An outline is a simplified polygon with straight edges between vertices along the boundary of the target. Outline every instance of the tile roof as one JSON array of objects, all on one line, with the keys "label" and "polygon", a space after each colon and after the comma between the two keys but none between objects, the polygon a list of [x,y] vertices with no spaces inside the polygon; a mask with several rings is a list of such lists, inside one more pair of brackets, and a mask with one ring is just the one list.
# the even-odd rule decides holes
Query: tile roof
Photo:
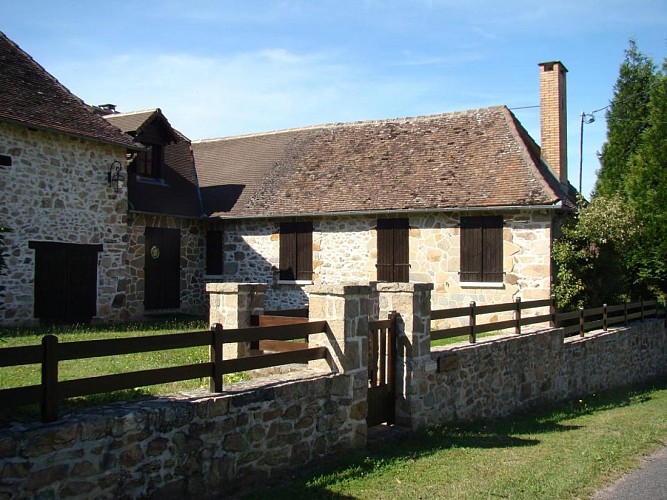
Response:
[{"label": "tile roof", "polygon": [[0,120],[53,131],[132,149],[141,148],[131,138],[93,113],[83,101],[74,95],[4,34],[0,31]]},{"label": "tile roof", "polygon": [[164,146],[164,163],[161,174],[161,182],[141,179],[129,168],[128,196],[131,209],[137,212],[202,218],[203,212],[196,173],[189,139],[177,130],[173,129],[159,108],[151,110],[104,115],[104,119],[124,132],[138,137],[155,122],[159,121],[167,125],[173,137],[173,142]]},{"label": "tile roof", "polygon": [[173,134],[175,140],[178,140],[180,133],[171,127],[171,125],[159,107],[154,109],[121,113],[116,113],[108,114],[103,116],[108,122],[113,124],[123,132],[130,133],[134,136],[140,135],[143,129],[155,119],[159,117],[167,126]]},{"label": "tile roof", "polygon": [[511,206],[551,206],[562,200],[569,202],[569,196],[554,174],[539,158],[539,148],[505,105],[488,108],[422,117],[328,125],[256,135],[196,142],[192,145],[206,212],[225,217],[256,217],[376,211],[506,207]]}]

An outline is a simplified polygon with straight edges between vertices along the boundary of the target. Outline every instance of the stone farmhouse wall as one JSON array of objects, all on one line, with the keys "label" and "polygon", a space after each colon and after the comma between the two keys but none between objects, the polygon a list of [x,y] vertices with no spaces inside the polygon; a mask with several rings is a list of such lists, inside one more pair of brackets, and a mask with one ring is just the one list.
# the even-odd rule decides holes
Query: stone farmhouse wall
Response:
[{"label": "stone farmhouse wall", "polygon": [[127,261],[129,277],[125,287],[126,292],[123,298],[125,309],[124,319],[141,316],[144,311],[144,302],[145,278],[144,274],[145,256],[145,227],[151,227],[165,229],[178,229],[180,233],[180,288],[181,312],[192,314],[205,314],[208,309],[208,298],[205,291],[205,241],[207,228],[206,223],[200,220],[175,217],[143,214],[131,214],[127,229],[128,237]]},{"label": "stone farmhouse wall", "polygon": [[[473,300],[483,303],[509,302],[519,295],[524,300],[549,298],[551,282],[551,262],[552,218],[551,214],[532,211],[521,211],[505,215],[503,256],[505,276],[502,288],[490,287],[462,287],[459,280],[460,260],[460,214],[435,213],[410,215],[410,282],[434,283],[433,304],[435,308],[459,307]],[[279,249],[279,220],[258,222],[238,221],[228,224],[225,233],[225,280],[267,283],[266,309],[289,309],[303,307],[309,302],[304,286],[278,283]],[[358,282],[372,282],[376,280],[377,236],[375,229],[377,217],[333,217],[314,220],[313,247],[313,285]]]},{"label": "stone farmhouse wall", "polygon": [[8,269],[3,272],[0,305],[0,324],[7,325],[33,323],[34,250],[28,248],[29,241],[41,241],[84,244],[101,244],[103,248],[99,255],[97,304],[98,316],[111,319],[120,319],[123,315],[123,308],[114,306],[119,294],[125,293],[129,275],[124,261],[127,248],[127,193],[125,189],[117,193],[109,188],[106,176],[110,165],[115,159],[124,163],[126,150],[78,138],[2,123],[0,127],[0,154],[12,157],[12,165],[7,167],[0,166],[0,225],[7,227],[13,232],[4,234]]},{"label": "stone farmhouse wall", "polygon": [[[368,322],[372,307],[377,307],[381,317],[392,311],[399,312],[396,415],[399,424],[415,429],[443,422],[498,417],[544,404],[582,397],[589,393],[664,376],[667,372],[667,336],[664,320],[651,320],[601,332],[588,333],[585,338],[563,338],[563,330],[547,328],[539,332],[482,339],[476,345],[462,344],[430,349],[431,284],[379,283],[373,287],[356,285],[314,286],[310,289],[312,320],[327,319],[330,331],[308,340],[314,344],[328,347],[330,358],[289,373],[228,386],[221,395],[198,392],[116,405],[71,415],[51,424],[17,424],[0,430],[0,495],[9,498],[74,498],[139,497],[182,498],[224,496],[236,493],[243,487],[257,486],[332,454],[364,447],[367,441],[367,348]],[[210,284],[212,319],[228,321],[227,328],[246,324],[259,307],[264,284]]]}]

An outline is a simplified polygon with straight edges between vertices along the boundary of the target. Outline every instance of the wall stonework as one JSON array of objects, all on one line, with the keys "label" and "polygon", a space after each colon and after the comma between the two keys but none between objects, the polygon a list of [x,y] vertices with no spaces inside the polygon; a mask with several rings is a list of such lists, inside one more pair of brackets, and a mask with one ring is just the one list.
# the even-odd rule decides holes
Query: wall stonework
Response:
[{"label": "wall stonework", "polygon": [[[460,262],[460,215],[445,213],[419,214],[410,216],[410,282],[434,283],[433,307],[439,309],[464,305],[473,300],[482,303],[497,303],[510,301],[519,296],[524,300],[542,299],[550,297],[551,275],[551,240],[552,214],[535,211],[520,211],[505,215],[504,242],[503,248],[505,277],[502,288],[488,287],[462,287],[459,280]],[[266,310],[299,308],[308,304],[308,298],[303,286],[288,284],[278,284],[279,250],[279,221],[265,222],[234,221],[227,226],[225,234],[225,281],[267,282]],[[313,248],[313,285],[376,281],[377,250],[376,217],[365,216],[351,217],[346,216],[314,219]]]},{"label": "wall stonework", "polygon": [[[285,470],[295,470],[322,456],[365,446],[365,434],[359,435],[351,422],[360,421],[352,406],[353,376],[343,374],[327,375],[316,372],[301,373],[298,381],[286,375],[233,386],[230,392],[222,395],[192,394],[113,406],[68,416],[50,425],[18,424],[0,431],[0,496],[4,498],[145,498],[204,498],[224,496],[240,488],[256,486],[269,480],[282,478]],[[365,427],[362,415],[360,424]]]},{"label": "wall stonework", "polygon": [[0,166],[0,225],[7,227],[13,232],[5,233],[7,269],[2,273],[3,296],[0,302],[0,325],[34,324],[33,295],[35,252],[28,247],[30,241],[88,244],[101,244],[103,248],[98,257],[97,315],[106,319],[120,319],[121,309],[113,305],[118,293],[123,293],[130,280],[125,262],[127,248],[127,193],[125,188],[116,194],[109,186],[106,176],[113,161],[125,162],[125,149],[77,138],[0,122],[0,154],[12,157],[12,165],[7,167]]},{"label": "wall stonework", "polygon": [[205,221],[168,216],[140,214],[131,214],[127,232],[128,249],[126,261],[129,275],[122,313],[122,319],[134,318],[143,314],[144,310],[144,301],[145,278],[144,274],[145,256],[145,227],[150,227],[166,229],[178,229],[180,233],[180,288],[181,312],[193,314],[206,314],[208,307],[208,300],[205,290],[205,263],[206,233],[208,226]]}]

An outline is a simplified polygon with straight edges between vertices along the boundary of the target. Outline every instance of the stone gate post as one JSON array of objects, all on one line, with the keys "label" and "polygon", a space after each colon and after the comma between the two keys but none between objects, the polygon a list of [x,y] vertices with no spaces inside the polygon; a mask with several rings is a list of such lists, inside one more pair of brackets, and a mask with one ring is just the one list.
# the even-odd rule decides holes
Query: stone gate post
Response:
[{"label": "stone gate post", "polygon": [[398,312],[398,339],[396,376],[397,382],[396,423],[416,429],[428,424],[424,410],[429,404],[429,379],[435,380],[436,363],[432,360],[430,347],[431,299],[432,283],[379,283],[374,285],[379,297],[379,310],[380,318],[386,318],[390,311]]},{"label": "stone gate post", "polygon": [[[247,328],[251,326],[251,315],[263,313],[266,284],[252,283],[207,283],[206,290],[209,295],[210,306],[209,313],[209,324],[221,323],[225,329]],[[226,344],[223,351],[225,360],[245,356],[249,348],[248,343],[240,343],[236,344]]]},{"label": "stone gate post", "polygon": [[[344,389],[353,399],[350,411],[345,421],[354,426],[355,440],[356,445],[365,445],[367,434],[366,418],[368,411],[368,322],[371,288],[367,285],[352,285],[338,284],[330,285],[309,286],[306,290],[309,296],[309,321],[327,320],[328,332],[309,336],[309,346],[326,346],[332,358],[328,361],[332,370],[347,376],[336,379],[348,386]],[[311,363],[326,363],[323,359]]]}]

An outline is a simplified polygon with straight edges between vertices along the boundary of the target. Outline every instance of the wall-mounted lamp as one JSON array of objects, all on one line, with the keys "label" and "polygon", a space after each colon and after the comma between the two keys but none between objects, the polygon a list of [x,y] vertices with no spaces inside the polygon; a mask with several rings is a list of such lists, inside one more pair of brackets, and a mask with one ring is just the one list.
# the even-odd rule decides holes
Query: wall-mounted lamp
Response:
[{"label": "wall-mounted lamp", "polygon": [[119,192],[124,186],[125,182],[125,176],[121,173],[122,169],[121,163],[116,159],[110,166],[108,174],[108,178],[109,186],[113,188],[115,192]]}]

